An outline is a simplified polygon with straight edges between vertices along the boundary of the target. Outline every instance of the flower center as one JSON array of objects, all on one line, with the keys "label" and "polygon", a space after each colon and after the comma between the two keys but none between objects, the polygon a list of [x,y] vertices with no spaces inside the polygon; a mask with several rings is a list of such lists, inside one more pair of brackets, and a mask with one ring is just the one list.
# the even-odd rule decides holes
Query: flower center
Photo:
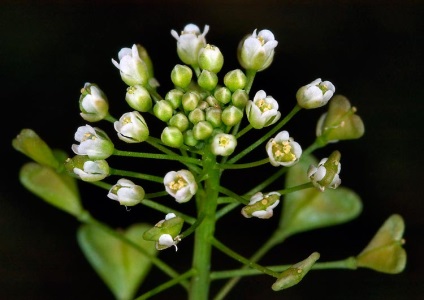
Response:
[{"label": "flower center", "polygon": [[296,156],[291,152],[292,148],[292,147],[288,141],[282,141],[284,142],[280,143],[273,142],[272,148],[275,158],[277,161],[290,162],[295,160]]},{"label": "flower center", "polygon": [[257,38],[260,43],[262,46],[267,42],[265,40],[262,36],[258,36]]},{"label": "flower center", "polygon": [[168,186],[169,186],[169,188],[176,192],[177,191],[182,188],[186,186],[187,185],[187,181],[182,177],[181,176],[177,176],[174,181],[170,182]]},{"label": "flower center", "polygon": [[122,124],[125,125],[131,123],[132,123],[131,120],[131,118],[130,117],[126,117],[122,119]]},{"label": "flower center", "polygon": [[225,147],[229,145],[229,139],[225,137],[220,137],[219,140],[219,145],[223,147]]},{"label": "flower center", "polygon": [[83,139],[81,140],[83,141],[92,140],[96,140],[97,138],[96,136],[89,132],[86,132],[84,135]]},{"label": "flower center", "polygon": [[263,113],[267,111],[272,109],[272,105],[266,102],[265,99],[261,99],[255,102],[256,105],[261,111]]}]

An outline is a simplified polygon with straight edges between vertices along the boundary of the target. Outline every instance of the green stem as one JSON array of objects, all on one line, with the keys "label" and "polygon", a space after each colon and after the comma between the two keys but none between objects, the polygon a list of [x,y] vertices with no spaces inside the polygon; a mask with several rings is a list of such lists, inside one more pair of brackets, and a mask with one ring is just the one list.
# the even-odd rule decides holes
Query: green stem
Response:
[{"label": "green stem", "polygon": [[210,151],[206,151],[203,156],[204,168],[209,175],[204,183],[204,189],[199,189],[196,196],[198,216],[204,216],[203,222],[200,224],[195,233],[194,250],[192,266],[195,271],[195,275],[192,277],[190,295],[189,300],[209,300],[210,272],[210,268],[212,248],[211,241],[214,235],[216,219],[215,218],[215,214],[217,206],[217,200],[219,193],[218,188],[220,185],[220,176],[219,169],[215,168],[216,162],[216,158]]},{"label": "green stem", "polygon": [[166,206],[153,201],[147,199],[143,199],[141,203],[143,205],[151,208],[164,213],[166,214],[171,213],[173,213],[178,216],[184,219],[184,221],[190,224],[194,224],[196,221],[196,219],[192,217],[173,209]]},{"label": "green stem", "polygon": [[[312,270],[333,269],[348,269],[353,270],[357,269],[356,263],[356,259],[353,257],[349,257],[343,260],[327,262],[317,262],[312,266]],[[256,269],[238,269],[234,270],[216,271],[211,273],[211,280],[214,280],[230,278],[244,276],[262,275],[263,273]],[[275,266],[268,266],[267,268],[279,273],[291,267],[291,265],[279,265]]]},{"label": "green stem", "polygon": [[249,202],[250,201],[246,199],[237,194],[230,190],[222,186],[220,186],[219,189],[220,192],[234,199],[243,204],[247,205]]},{"label": "green stem", "polygon": [[249,94],[256,74],[256,71],[254,70],[247,69],[246,72],[247,82],[245,86],[245,90],[247,94]]},{"label": "green stem", "polygon": [[240,138],[241,136],[245,134],[252,129],[254,128],[249,124],[245,127],[239,132],[235,135],[236,139]]},{"label": "green stem", "polygon": [[155,182],[164,184],[163,183],[163,177],[156,176],[152,175],[146,174],[130,171],[116,169],[110,168],[110,175],[113,175],[125,177],[130,177],[135,178],[152,181]]},{"label": "green stem", "polygon": [[242,169],[251,168],[265,164],[269,163],[269,157],[253,162],[241,164],[219,164],[219,168],[222,169]]},{"label": "green stem", "polygon": [[212,241],[213,246],[214,246],[222,252],[236,260],[242,263],[247,267],[253,268],[263,273],[271,276],[277,278],[279,277],[279,273],[271,270],[270,269],[257,264],[246,258],[242,256],[226,246],[222,243],[216,239],[214,238]]},{"label": "green stem", "polygon": [[252,151],[257,147],[267,140],[274,134],[284,126],[295,114],[301,110],[300,106],[296,105],[288,115],[283,119],[275,126],[262,137],[254,143],[246,148],[231,159],[227,162],[229,163],[233,163],[237,161]]},{"label": "green stem", "polygon": [[281,195],[291,193],[297,191],[309,188],[313,188],[315,186],[311,183],[313,182],[308,182],[306,183],[292,187],[276,191],[279,192]]},{"label": "green stem", "polygon": [[192,158],[179,155],[169,155],[165,154],[147,153],[139,152],[127,151],[123,151],[115,149],[113,155],[120,156],[132,157],[143,158],[158,159],[179,161],[183,163],[194,164],[200,165],[203,163],[198,159]]}]

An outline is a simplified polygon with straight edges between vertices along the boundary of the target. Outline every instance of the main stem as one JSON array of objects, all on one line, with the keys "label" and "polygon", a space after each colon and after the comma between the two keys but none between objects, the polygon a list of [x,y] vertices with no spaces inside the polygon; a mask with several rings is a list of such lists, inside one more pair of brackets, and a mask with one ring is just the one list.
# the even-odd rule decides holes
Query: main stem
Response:
[{"label": "main stem", "polygon": [[194,252],[192,266],[196,274],[192,278],[189,299],[192,300],[209,300],[210,272],[212,246],[211,242],[214,234],[216,220],[215,215],[217,207],[218,191],[220,184],[220,173],[218,168],[216,168],[216,157],[207,150],[203,157],[205,175],[208,174],[206,180],[205,180],[203,189],[200,189],[196,195],[198,217],[204,215],[203,221],[196,230],[194,245]]}]

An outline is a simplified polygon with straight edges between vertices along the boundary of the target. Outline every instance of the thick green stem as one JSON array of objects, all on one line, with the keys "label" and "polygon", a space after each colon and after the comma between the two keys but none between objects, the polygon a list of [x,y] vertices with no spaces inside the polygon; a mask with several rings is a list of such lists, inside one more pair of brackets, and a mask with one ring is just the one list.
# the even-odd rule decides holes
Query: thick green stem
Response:
[{"label": "thick green stem", "polygon": [[196,195],[196,199],[198,208],[198,217],[204,217],[203,222],[200,224],[195,233],[194,250],[193,261],[192,265],[195,272],[191,282],[190,300],[205,300],[209,299],[210,271],[211,257],[212,247],[211,242],[213,238],[216,223],[215,214],[217,206],[217,201],[219,193],[218,191],[220,180],[220,174],[219,169],[216,168],[216,157],[208,151],[203,155],[204,169],[208,175],[204,183],[204,189],[200,189]]}]

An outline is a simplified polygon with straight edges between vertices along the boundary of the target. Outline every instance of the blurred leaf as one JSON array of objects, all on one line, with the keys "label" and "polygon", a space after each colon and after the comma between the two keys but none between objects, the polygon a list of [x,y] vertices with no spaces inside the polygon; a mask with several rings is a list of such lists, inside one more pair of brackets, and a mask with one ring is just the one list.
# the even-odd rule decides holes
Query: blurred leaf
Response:
[{"label": "blurred leaf", "polygon": [[402,248],[403,242],[404,244],[403,235],[405,227],[403,219],[400,215],[394,214],[387,219],[377,232],[373,238],[362,252],[356,257],[358,267],[364,267],[376,270],[377,271],[386,273],[395,274],[402,272],[406,265],[407,256],[406,251]]},{"label": "blurred leaf", "polygon": [[48,203],[77,217],[83,212],[78,191],[78,189],[75,178],[71,177],[66,174],[61,174],[49,167],[44,166],[33,162],[31,162],[26,164],[21,168],[19,176],[21,183],[30,191]]},{"label": "blurred leaf", "polygon": [[[306,189],[287,194],[283,202],[283,211],[280,222],[280,229],[286,237],[293,234],[301,232],[339,224],[349,221],[358,216],[362,209],[362,204],[359,196],[350,189],[343,187],[339,187],[336,189],[327,189],[323,192],[315,188]],[[307,171],[311,164],[317,165],[317,160],[311,156],[303,156],[299,163],[289,168],[286,179],[286,187],[293,187],[308,182]]]},{"label": "blurred leaf", "polygon": [[[116,237],[109,234],[96,225],[82,225],[77,232],[77,237],[79,245],[87,259],[95,270],[112,292],[117,300],[129,300],[133,299],[140,285],[148,273],[151,267],[151,263],[150,259],[132,247]],[[153,244],[143,239],[143,233],[151,227],[151,225],[139,223],[131,226],[125,230],[124,235],[129,239],[153,255],[158,254]]]}]

